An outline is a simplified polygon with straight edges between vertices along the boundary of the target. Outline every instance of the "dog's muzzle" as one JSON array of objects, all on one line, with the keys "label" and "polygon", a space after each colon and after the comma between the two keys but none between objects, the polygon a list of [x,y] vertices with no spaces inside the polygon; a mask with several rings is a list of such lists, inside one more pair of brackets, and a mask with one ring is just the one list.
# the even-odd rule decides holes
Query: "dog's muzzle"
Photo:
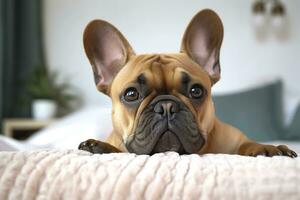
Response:
[{"label": "dog's muzzle", "polygon": [[204,144],[204,140],[199,130],[195,119],[192,113],[177,97],[170,95],[160,95],[155,98],[152,101],[144,110],[138,120],[137,126],[132,138],[131,138],[126,142],[126,146],[129,152],[132,152],[138,154],[152,154],[160,152],[173,151],[183,154],[189,154],[198,152]]}]

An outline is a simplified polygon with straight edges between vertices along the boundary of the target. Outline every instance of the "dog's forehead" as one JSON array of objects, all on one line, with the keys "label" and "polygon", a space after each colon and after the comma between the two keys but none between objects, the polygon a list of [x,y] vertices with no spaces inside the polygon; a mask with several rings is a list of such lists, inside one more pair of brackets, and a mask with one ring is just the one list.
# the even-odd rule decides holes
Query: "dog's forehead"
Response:
[{"label": "dog's forehead", "polygon": [[192,79],[201,83],[205,88],[209,89],[211,86],[211,82],[209,78],[208,73],[204,70],[196,63],[192,60],[184,53],[179,53],[175,54],[151,54],[137,55],[131,58],[124,68],[118,74],[115,81],[119,83],[122,82],[124,86],[131,82],[135,82],[141,74],[150,82],[155,85],[159,86],[168,87],[168,86],[176,83],[180,83],[179,79],[182,79],[182,72],[185,72]]}]

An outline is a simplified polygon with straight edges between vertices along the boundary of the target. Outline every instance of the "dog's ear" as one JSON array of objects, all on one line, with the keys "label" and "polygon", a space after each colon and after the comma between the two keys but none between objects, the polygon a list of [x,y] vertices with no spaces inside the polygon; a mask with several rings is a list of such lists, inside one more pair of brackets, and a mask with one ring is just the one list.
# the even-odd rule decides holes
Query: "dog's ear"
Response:
[{"label": "dog's ear", "polygon": [[220,50],[223,38],[223,26],[221,20],[215,12],[211,10],[207,9],[202,11],[195,15],[189,24],[184,34],[181,47],[181,52],[185,53],[192,59],[207,71],[213,84],[217,82],[220,78],[220,67],[219,58]]},{"label": "dog's ear", "polygon": [[97,86],[98,90],[106,94],[110,93],[109,92],[110,84],[116,75],[127,62],[130,56],[134,55],[134,52],[130,45],[123,35],[112,25],[106,21],[98,20],[94,20],[88,24],[84,32],[83,41],[86,54],[92,66],[94,75],[94,79]]}]

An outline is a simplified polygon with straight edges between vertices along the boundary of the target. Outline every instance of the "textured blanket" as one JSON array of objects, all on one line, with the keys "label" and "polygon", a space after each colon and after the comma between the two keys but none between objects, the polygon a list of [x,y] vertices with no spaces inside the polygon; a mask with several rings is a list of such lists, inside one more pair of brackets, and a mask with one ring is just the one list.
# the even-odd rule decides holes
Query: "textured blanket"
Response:
[{"label": "textured blanket", "polygon": [[201,156],[195,155],[188,155],[180,156],[176,153],[170,152],[163,154],[156,154],[152,156],[129,154],[124,153],[116,154],[93,155],[87,152],[73,150],[57,151],[49,151],[13,152],[0,152],[0,199],[47,199],[51,200],[62,199],[181,199],[244,199],[300,199],[300,158],[293,159],[286,157],[277,157],[269,158],[260,156],[256,158],[233,155],[214,155],[210,154]]}]

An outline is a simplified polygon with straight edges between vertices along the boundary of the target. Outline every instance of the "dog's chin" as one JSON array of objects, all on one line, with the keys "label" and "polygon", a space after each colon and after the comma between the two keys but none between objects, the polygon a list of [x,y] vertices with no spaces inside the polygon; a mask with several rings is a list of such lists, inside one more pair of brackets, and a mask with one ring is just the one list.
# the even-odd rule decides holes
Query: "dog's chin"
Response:
[{"label": "dog's chin", "polygon": [[150,154],[161,153],[161,152],[174,151],[180,154],[185,154],[186,152],[179,138],[172,132],[168,130],[169,131],[167,131],[161,135]]}]

